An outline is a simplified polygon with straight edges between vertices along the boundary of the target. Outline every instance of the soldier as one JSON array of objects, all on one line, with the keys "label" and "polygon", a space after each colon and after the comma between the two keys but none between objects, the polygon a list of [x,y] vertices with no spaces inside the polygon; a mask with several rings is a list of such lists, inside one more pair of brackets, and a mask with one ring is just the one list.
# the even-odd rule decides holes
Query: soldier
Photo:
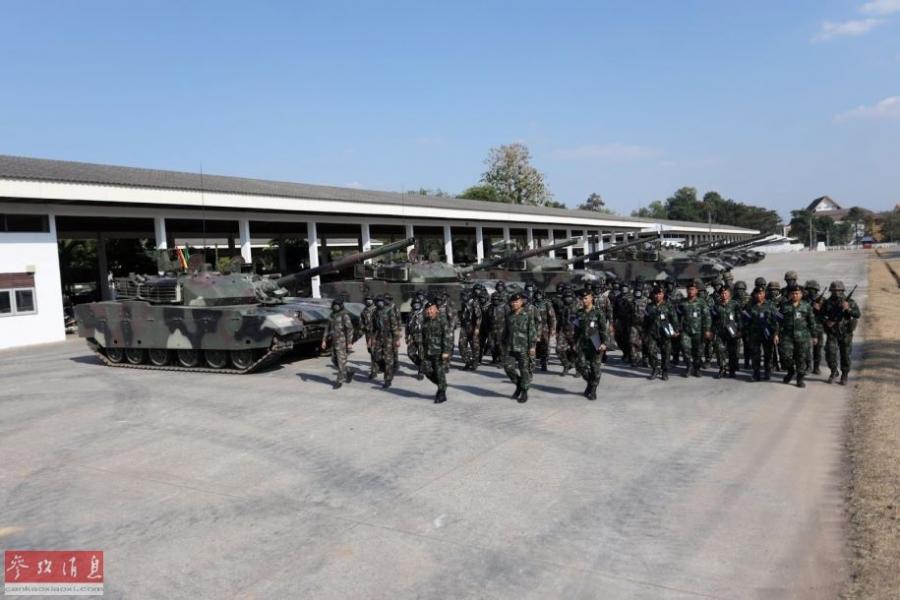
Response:
[{"label": "soldier", "polygon": [[[762,285],[758,285],[751,294],[751,303],[743,310],[744,324],[742,330],[747,336],[754,381],[769,380],[771,375],[771,366],[774,343],[778,326],[777,311],[773,305],[766,300],[766,288]],[[760,368],[760,358],[764,371],[761,377]]]},{"label": "soldier", "polygon": [[788,290],[793,287],[797,286],[798,275],[796,271],[791,270],[786,272],[784,276],[785,285],[780,294],[785,298]]},{"label": "soldier", "polygon": [[536,347],[536,358],[540,363],[540,367],[543,372],[547,371],[547,366],[549,355],[551,338],[555,333],[557,328],[556,315],[555,311],[551,303],[545,299],[543,292],[538,289],[534,294],[534,300],[533,305],[537,310],[539,318],[538,332],[539,336]]},{"label": "soldier", "polygon": [[[456,331],[459,327],[459,316],[458,312],[450,300],[449,296],[446,292],[442,292],[437,298],[436,304],[437,304],[440,312],[447,319],[450,329],[452,338],[455,338]],[[448,370],[450,366],[450,360],[448,357],[446,366]],[[450,355],[452,358],[452,347],[451,349]]]},{"label": "soldier", "polygon": [[[677,281],[669,274],[665,282],[666,301],[677,311],[680,304],[684,299],[683,294],[677,288]],[[672,356],[671,365],[677,366],[682,352],[682,344],[676,343],[672,343]],[[689,360],[685,357],[686,362]]]},{"label": "soldier", "polygon": [[536,355],[534,322],[524,309],[524,297],[519,293],[515,293],[509,297],[509,311],[505,318],[504,343],[504,370],[512,382],[516,383],[516,390],[513,396],[520,403],[527,402],[527,394],[531,379],[531,372],[530,363]]},{"label": "soldier", "polygon": [[347,366],[347,354],[351,351],[353,336],[353,325],[350,317],[344,307],[343,300],[339,299],[332,300],[331,313],[320,348],[324,351],[326,349],[327,339],[331,339],[331,350],[332,362],[337,370],[337,377],[333,385],[334,389],[340,388],[344,382],[351,383],[352,375]]},{"label": "soldier", "polygon": [[[773,280],[768,282],[767,287],[767,299],[773,306],[779,314],[784,298],[781,293],[781,289],[777,281]],[[776,343],[773,348],[772,369],[778,372],[782,367],[782,349],[780,344]]]},{"label": "soldier", "polygon": [[[829,385],[837,377],[839,365],[841,370],[840,384],[845,385],[848,379],[851,363],[852,337],[861,314],[858,304],[852,299],[853,291],[848,297],[844,295],[845,290],[843,281],[832,281],[829,287],[831,294],[822,305],[820,311],[822,315],[824,330],[827,334],[826,349],[826,359],[831,372],[828,381]],[[840,358],[840,365],[838,361],[838,354]]]},{"label": "soldier", "polygon": [[[738,306],[741,311],[745,310],[751,301],[747,291],[747,285],[745,281],[740,280],[734,283],[733,294],[733,300]],[[742,353],[744,360],[744,369],[751,369],[748,334],[743,327],[741,329],[741,338],[739,341],[739,357]]]},{"label": "soldier", "polygon": [[498,295],[496,291],[492,297],[491,316],[491,325],[492,329],[490,339],[490,344],[492,356],[492,364],[502,364],[503,346],[503,341],[505,333],[506,322],[506,318],[509,308],[504,303],[504,295]]},{"label": "soldier", "polygon": [[567,291],[562,300],[560,311],[557,318],[559,329],[557,337],[556,351],[563,368],[561,375],[564,377],[575,366],[574,347],[575,325],[574,327],[576,313],[578,309],[577,302],[571,292]]},{"label": "soldier", "polygon": [[613,333],[616,345],[622,352],[622,361],[627,364],[632,362],[630,351],[631,350],[629,341],[631,321],[631,299],[630,289],[627,284],[622,284],[619,288],[619,292],[613,302]]},{"label": "soldier", "polygon": [[659,287],[654,287],[651,292],[652,303],[647,306],[643,321],[643,334],[647,347],[647,353],[652,370],[649,379],[654,379],[658,376],[667,381],[671,352],[672,339],[678,335],[677,324],[677,316],[672,308],[665,300],[665,291]]},{"label": "soldier", "polygon": [[740,308],[731,298],[731,289],[723,284],[719,291],[719,299],[711,313],[711,318],[716,340],[716,357],[719,370],[716,376],[717,380],[725,376],[734,378],[738,367],[738,353],[737,345],[740,338]]},{"label": "soldier", "polygon": [[[645,335],[644,320],[651,300],[643,295],[643,283],[638,283],[632,293],[631,312],[631,324],[629,334],[629,338],[631,362],[632,367],[647,366],[649,357],[647,350],[647,342]],[[665,361],[668,366],[669,357],[667,357]]]},{"label": "soldier", "polygon": [[390,388],[395,371],[395,356],[401,342],[402,333],[401,324],[395,313],[382,296],[376,299],[377,308],[373,321],[373,338],[372,342],[373,372],[377,373],[383,369],[385,379],[383,384],[383,388]]},{"label": "soldier", "polygon": [[[370,355],[370,364],[372,364],[371,359],[371,355],[373,328],[373,318],[376,310],[374,298],[368,294],[364,299],[365,306],[360,315],[360,325],[365,337],[366,347]],[[371,379],[375,377],[374,373],[370,372],[369,377]]]},{"label": "soldier", "polygon": [[417,379],[421,380],[424,376],[424,364],[422,360],[421,331],[424,320],[424,308],[418,299],[414,299],[411,305],[411,311],[408,317],[406,325],[406,334],[407,354],[411,361],[417,368]]},{"label": "soldier", "polygon": [[425,374],[429,380],[437,385],[434,403],[440,403],[446,401],[446,366],[453,348],[453,336],[448,320],[436,304],[430,302],[424,311],[424,319],[421,329],[421,337],[422,359]]},{"label": "soldier", "polygon": [[[711,362],[714,343],[714,332],[711,337],[703,340],[703,368],[709,368]],[[698,290],[698,296],[707,306],[708,311],[713,307],[715,298],[715,292],[710,296],[708,288],[705,284],[703,287]]]},{"label": "soldier", "polygon": [[483,314],[480,299],[473,293],[463,290],[465,295],[461,297],[461,315],[460,320],[461,324],[458,344],[460,353],[464,363],[464,370],[476,370],[476,365],[480,363],[481,352],[480,345],[480,335],[483,319]]},{"label": "soldier", "polygon": [[722,285],[728,288],[733,294],[734,284],[734,275],[731,271],[727,271],[722,274]]},{"label": "soldier", "polygon": [[[402,324],[402,315],[399,306],[395,303],[391,294],[388,293],[384,294],[385,308],[389,309],[393,314],[398,324]],[[393,349],[393,369],[395,375],[399,367],[399,336],[396,344]]]},{"label": "soldier", "polygon": [[812,373],[817,375],[821,373],[820,367],[822,352],[825,345],[824,332],[824,326],[822,320],[821,307],[820,286],[816,280],[806,280],[804,287],[804,301],[813,307],[816,322],[816,326],[812,336],[816,340],[816,344],[810,346],[811,355],[808,358],[808,364],[812,364]]},{"label": "soldier", "polygon": [[686,364],[683,377],[693,376],[701,377],[703,342],[712,337],[710,312],[707,304],[699,298],[699,290],[703,285],[701,279],[695,279],[687,286],[687,297],[677,309],[680,318],[681,344]]},{"label": "soldier", "polygon": [[477,293],[482,312],[482,325],[480,331],[480,340],[479,348],[480,352],[477,360],[477,364],[481,364],[484,355],[487,351],[487,345],[489,340],[489,336],[492,330],[492,323],[491,314],[492,302],[490,294],[484,286],[480,284],[475,284],[479,287]]},{"label": "soldier", "polygon": [[508,294],[506,288],[505,282],[501,280],[496,283],[494,295],[500,295],[498,296],[501,300],[501,303],[505,306],[507,302],[508,298]]},{"label": "soldier", "polygon": [[776,344],[780,344],[783,362],[787,372],[783,379],[783,383],[789,383],[796,373],[796,382],[798,387],[805,387],[806,363],[811,336],[815,328],[815,318],[812,307],[802,301],[802,291],[799,287],[795,286],[788,289],[789,295],[788,301],[784,302],[779,310],[781,318]]},{"label": "soldier", "polygon": [[578,358],[578,370],[587,383],[584,394],[588,400],[597,400],[596,391],[601,377],[602,359],[608,340],[607,330],[608,326],[606,315],[602,309],[594,304],[593,295],[590,290],[586,290],[582,292],[582,309],[578,312],[575,338]]}]

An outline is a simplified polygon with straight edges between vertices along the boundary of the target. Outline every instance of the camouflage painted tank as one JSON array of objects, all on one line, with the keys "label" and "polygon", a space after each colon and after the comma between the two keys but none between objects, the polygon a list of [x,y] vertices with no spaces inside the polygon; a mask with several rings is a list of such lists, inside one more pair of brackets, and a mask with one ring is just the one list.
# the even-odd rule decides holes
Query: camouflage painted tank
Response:
[{"label": "camouflage painted tank", "polygon": [[[330,311],[331,299],[291,298],[287,289],[316,275],[338,271],[342,268],[412,244],[411,238],[367,252],[355,254],[337,261],[280,278],[265,277],[241,272],[222,273],[203,270],[177,273],[165,267],[166,275],[156,276],[133,275],[115,280],[116,300],[78,305],[75,310],[79,336],[85,338],[90,348],[108,365],[155,369],[249,373],[274,363],[294,346],[320,343]],[[346,304],[356,324],[363,306]]]},{"label": "camouflage painted tank", "polygon": [[510,255],[500,268],[482,269],[471,276],[475,279],[482,279],[502,280],[511,285],[523,286],[527,283],[533,283],[535,287],[549,293],[554,293],[561,283],[568,283],[577,288],[581,287],[587,282],[593,282],[614,277],[614,273],[590,268],[575,270],[569,266],[597,258],[604,254],[646,242],[648,238],[634,240],[592,252],[586,255],[573,257],[569,259],[561,259],[540,255],[576,244],[584,238],[577,237],[544,247],[517,252]]}]

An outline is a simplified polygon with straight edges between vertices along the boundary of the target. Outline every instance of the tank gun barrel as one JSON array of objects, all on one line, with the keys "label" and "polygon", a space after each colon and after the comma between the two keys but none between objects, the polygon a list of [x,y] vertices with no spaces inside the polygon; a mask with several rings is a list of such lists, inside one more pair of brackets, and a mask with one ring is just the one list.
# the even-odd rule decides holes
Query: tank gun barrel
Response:
[{"label": "tank gun barrel", "polygon": [[749,238],[715,246],[704,248],[698,251],[697,254],[704,254],[710,252],[736,248],[762,240],[771,236],[769,233],[764,233]]},{"label": "tank gun barrel", "polygon": [[342,269],[360,262],[409,247],[415,243],[415,238],[412,237],[385,245],[378,248],[363,252],[356,253],[319,266],[281,277],[274,281],[276,285],[282,287],[304,281],[320,274],[336,272]]},{"label": "tank gun barrel", "polygon": [[572,246],[584,238],[578,237],[574,237],[557,243],[537,248],[519,251],[505,256],[494,258],[478,264],[468,266],[461,269],[461,273],[469,273],[477,271],[487,270],[492,268],[514,260],[520,260]]},{"label": "tank gun barrel", "polygon": [[564,264],[575,264],[582,262],[596,259],[600,256],[611,252],[615,252],[626,248],[640,244],[654,241],[660,238],[658,236],[639,237],[630,241],[624,242],[580,256],[573,257],[564,261]]},{"label": "tank gun barrel", "polygon": [[767,239],[763,239],[765,240],[760,240],[740,246],[725,249],[724,252],[742,252],[756,247],[765,245],[771,243],[771,241]]}]

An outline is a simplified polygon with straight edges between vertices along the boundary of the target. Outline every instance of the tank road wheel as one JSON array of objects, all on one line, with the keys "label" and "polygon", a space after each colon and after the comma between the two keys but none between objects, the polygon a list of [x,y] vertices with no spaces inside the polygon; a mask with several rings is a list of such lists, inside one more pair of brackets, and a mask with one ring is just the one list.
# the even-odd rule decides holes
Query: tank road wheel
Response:
[{"label": "tank road wheel", "polygon": [[129,348],[125,350],[125,354],[127,361],[131,364],[136,365],[140,364],[144,362],[144,357],[145,353],[143,349],[139,348]]},{"label": "tank road wheel", "polygon": [[179,364],[184,367],[191,368],[196,367],[200,361],[200,356],[199,351],[192,349],[182,349],[177,351],[177,359]]},{"label": "tank road wheel", "polygon": [[227,351],[221,350],[206,350],[204,353],[206,363],[209,367],[219,369],[225,367],[228,361],[228,355]]},{"label": "tank road wheel", "polygon": [[243,350],[234,350],[230,352],[231,362],[237,369],[242,370],[249,368],[254,362],[254,352],[248,348]]},{"label": "tank road wheel", "polygon": [[122,348],[114,347],[108,347],[105,351],[107,358],[113,363],[122,363],[125,358],[125,352]]},{"label": "tank road wheel", "polygon": [[156,366],[163,366],[167,364],[169,360],[169,354],[168,350],[164,349],[150,349],[148,352],[150,363]]}]

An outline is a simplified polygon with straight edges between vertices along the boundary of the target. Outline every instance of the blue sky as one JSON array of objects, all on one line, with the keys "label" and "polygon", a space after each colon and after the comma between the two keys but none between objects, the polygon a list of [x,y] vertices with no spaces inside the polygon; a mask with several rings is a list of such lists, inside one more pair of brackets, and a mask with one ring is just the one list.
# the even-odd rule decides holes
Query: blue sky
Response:
[{"label": "blue sky", "polygon": [[478,181],[489,147],[516,141],[526,143],[556,198],[572,206],[596,191],[621,215],[688,185],[787,213],[826,193],[841,203],[883,210],[900,203],[900,0],[753,2],[369,2],[39,2],[5,1],[0,26],[0,153],[137,166],[213,173],[391,190],[439,188],[455,194]]}]

